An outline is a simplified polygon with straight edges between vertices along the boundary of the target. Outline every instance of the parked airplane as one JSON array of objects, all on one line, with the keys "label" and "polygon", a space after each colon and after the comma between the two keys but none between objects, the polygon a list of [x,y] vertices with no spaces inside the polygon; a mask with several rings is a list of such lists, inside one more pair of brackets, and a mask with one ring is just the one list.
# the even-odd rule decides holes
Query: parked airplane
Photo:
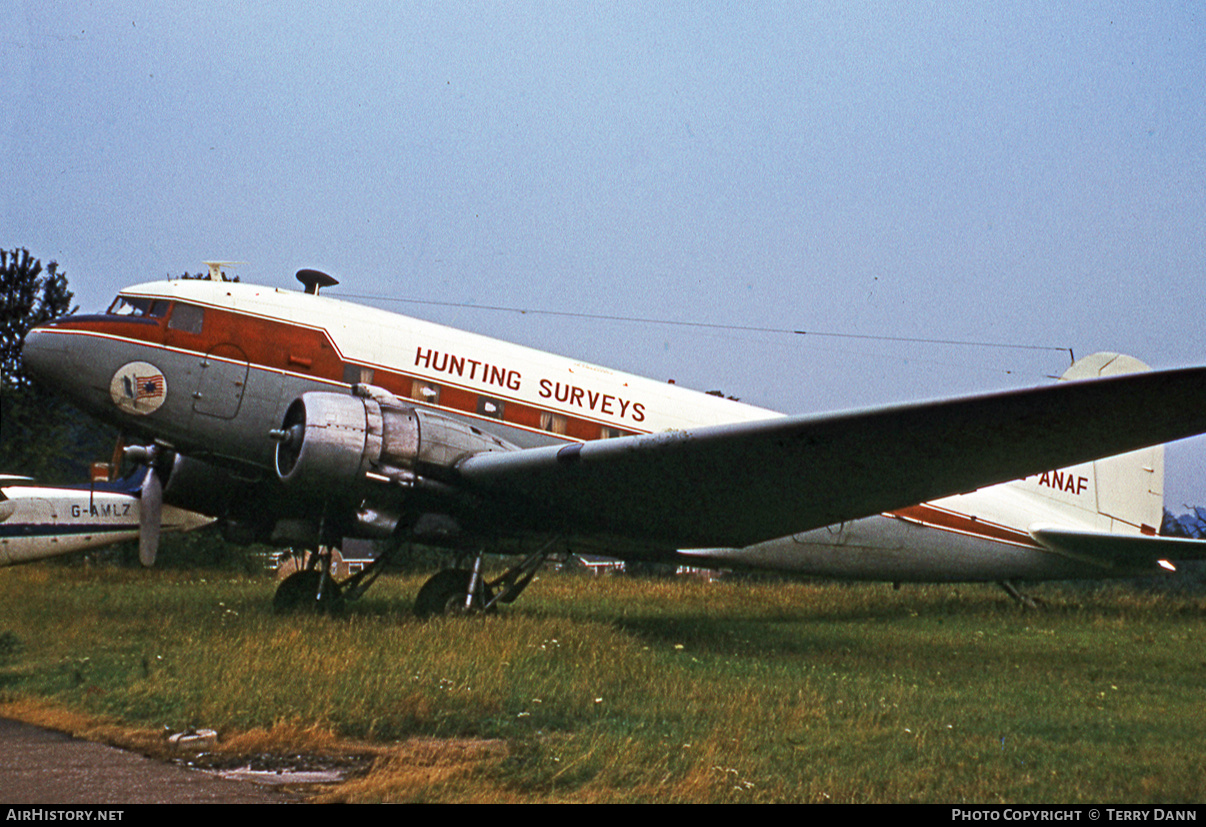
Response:
[{"label": "parked airplane", "polygon": [[[1206,432],[1206,368],[1135,373],[978,396],[793,417],[387,312],[318,296],[337,281],[314,270],[299,271],[306,293],[212,280],[174,280],[127,287],[105,314],[67,317],[31,330],[22,354],[29,372],[146,445],[141,458],[152,470],[141,497],[154,513],[161,500],[218,517],[231,537],[316,548],[360,536],[456,548],[466,565],[433,576],[415,599],[418,614],[488,607],[515,599],[548,554],[573,551],[640,560],[772,569],[887,580],[1008,580],[1130,575],[1200,550],[1157,537],[1162,470],[1159,451],[1062,471],[1055,469]],[[286,580],[276,594],[277,605],[317,605],[359,595],[380,572],[380,563],[337,585],[321,563]],[[1106,356],[1078,361],[1068,380],[1140,368],[1134,361]],[[526,553],[523,561],[489,584],[481,575],[481,550]],[[143,539],[144,563],[154,561],[154,536]],[[1136,497],[1118,493],[1121,483],[1140,492]]]},{"label": "parked airplane", "polygon": [[[147,472],[143,471],[127,480],[61,487],[37,484],[28,477],[0,475],[0,566],[29,562],[135,539],[140,533],[140,501],[138,495]],[[213,522],[212,518],[169,506],[162,510],[160,521],[164,531],[187,531]]]}]

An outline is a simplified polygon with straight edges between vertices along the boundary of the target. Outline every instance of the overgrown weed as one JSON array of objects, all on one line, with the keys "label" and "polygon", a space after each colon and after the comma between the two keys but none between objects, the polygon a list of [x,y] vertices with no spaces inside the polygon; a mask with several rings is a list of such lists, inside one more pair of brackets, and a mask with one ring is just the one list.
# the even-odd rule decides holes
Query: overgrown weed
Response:
[{"label": "overgrown weed", "polygon": [[382,581],[369,598],[338,617],[274,616],[268,609],[271,581],[228,574],[27,568],[2,572],[0,593],[0,713],[152,752],[164,729],[218,728],[224,751],[368,752],[379,756],[371,774],[321,791],[324,801],[701,801],[1194,802],[1206,795],[1206,781],[1196,747],[1206,736],[1199,710],[1204,669],[1198,642],[1205,605],[1201,596],[1152,594],[1125,589],[1042,588],[1046,611],[1024,612],[990,586],[905,587],[654,580],[543,575],[521,602],[497,616],[420,623],[407,612],[421,579],[410,575]]}]

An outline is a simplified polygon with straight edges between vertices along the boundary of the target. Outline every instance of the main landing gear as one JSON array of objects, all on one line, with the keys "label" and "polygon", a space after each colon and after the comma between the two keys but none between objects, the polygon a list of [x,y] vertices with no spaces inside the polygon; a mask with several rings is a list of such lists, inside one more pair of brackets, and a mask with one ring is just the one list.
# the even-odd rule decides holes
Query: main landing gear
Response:
[{"label": "main landing gear", "polygon": [[494,592],[479,576],[475,579],[473,571],[462,569],[445,569],[428,579],[418,593],[414,605],[414,612],[421,620],[440,615],[450,616],[484,612],[495,608]]},{"label": "main landing gear", "polygon": [[415,615],[423,620],[438,615],[450,616],[488,613],[496,611],[498,604],[509,604],[517,598],[532,580],[549,555],[546,546],[488,582],[482,573],[483,553],[475,554],[472,569],[460,568],[446,569],[431,577],[419,591],[414,606]]},{"label": "main landing gear", "polygon": [[[483,574],[483,552],[475,553],[471,568],[459,567],[442,570],[427,580],[418,593],[414,606],[415,615],[424,620],[438,615],[451,616],[495,612],[498,605],[512,603],[533,579],[549,555],[550,543],[491,581]],[[278,613],[298,612],[327,613],[338,611],[346,602],[359,598],[378,577],[391,554],[384,553],[355,575],[341,581],[334,580],[331,549],[323,548],[316,552],[306,552],[298,561],[298,570],[287,576],[279,585],[273,599],[273,609]]]},{"label": "main landing gear", "polygon": [[336,610],[343,602],[338,584],[327,576],[327,572],[314,569],[296,571],[284,579],[279,585],[273,597],[273,608],[275,613],[287,613],[300,611],[326,613]]},{"label": "main landing gear", "polygon": [[385,552],[355,575],[341,581],[336,581],[333,576],[333,557],[331,548],[323,547],[315,552],[306,551],[297,561],[298,570],[287,576],[278,586],[273,599],[273,610],[278,613],[300,612],[329,613],[340,611],[346,602],[359,598],[379,575],[390,555]]}]

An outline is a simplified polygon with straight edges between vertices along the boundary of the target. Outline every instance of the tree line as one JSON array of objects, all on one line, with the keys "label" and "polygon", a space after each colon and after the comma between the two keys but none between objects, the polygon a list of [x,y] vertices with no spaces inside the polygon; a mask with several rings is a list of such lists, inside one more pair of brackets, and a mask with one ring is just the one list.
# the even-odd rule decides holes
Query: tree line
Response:
[{"label": "tree line", "polygon": [[0,251],[0,395],[0,473],[25,475],[56,484],[86,481],[88,465],[94,460],[107,459],[117,436],[116,431],[80,413],[47,388],[31,381],[21,362],[21,346],[31,328],[76,311],[65,273],[54,260],[45,265],[23,248]]}]

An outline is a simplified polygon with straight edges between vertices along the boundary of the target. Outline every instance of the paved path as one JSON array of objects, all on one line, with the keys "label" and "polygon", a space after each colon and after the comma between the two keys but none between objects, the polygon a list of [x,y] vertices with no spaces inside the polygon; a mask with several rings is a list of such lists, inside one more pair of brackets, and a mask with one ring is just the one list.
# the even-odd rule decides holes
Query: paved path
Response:
[{"label": "paved path", "polygon": [[282,792],[253,783],[227,780],[212,774],[157,761],[132,753],[10,720],[0,718],[0,805],[196,803],[287,803],[300,800]]}]

